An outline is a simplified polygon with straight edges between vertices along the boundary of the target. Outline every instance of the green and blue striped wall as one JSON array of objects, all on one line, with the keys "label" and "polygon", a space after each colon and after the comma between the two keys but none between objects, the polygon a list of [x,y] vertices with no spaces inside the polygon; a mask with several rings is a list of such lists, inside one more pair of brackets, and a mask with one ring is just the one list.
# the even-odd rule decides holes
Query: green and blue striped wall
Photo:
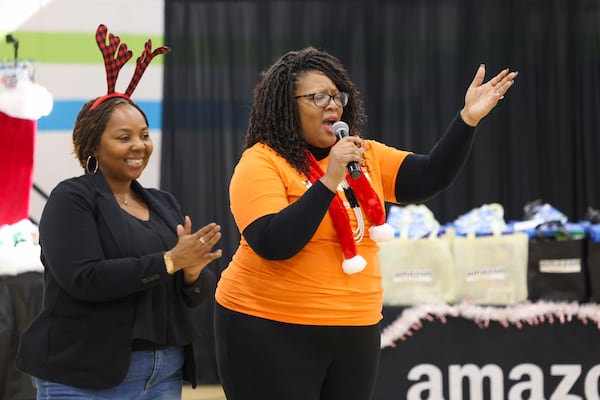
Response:
[{"label": "green and blue striped wall", "polygon": [[[102,55],[95,40],[95,25],[87,32],[65,32],[47,31],[43,32],[25,31],[17,31],[12,33],[19,42],[19,60],[26,61],[31,60],[34,73],[34,81],[49,90],[53,96],[54,104],[50,115],[38,119],[38,129],[40,133],[47,131],[71,131],[75,119],[82,105],[90,99],[106,93],[106,79]],[[147,113],[151,129],[161,130],[162,89],[162,69],[163,57],[156,57],[147,69],[132,97]],[[132,52],[133,56],[120,72],[116,87],[117,92],[124,91],[132,77],[135,66],[135,61],[142,51],[146,40],[151,39],[154,48],[164,44],[162,35],[156,35],[112,32],[121,38]],[[14,49],[11,44],[0,45],[0,60],[10,60],[14,58]]]}]

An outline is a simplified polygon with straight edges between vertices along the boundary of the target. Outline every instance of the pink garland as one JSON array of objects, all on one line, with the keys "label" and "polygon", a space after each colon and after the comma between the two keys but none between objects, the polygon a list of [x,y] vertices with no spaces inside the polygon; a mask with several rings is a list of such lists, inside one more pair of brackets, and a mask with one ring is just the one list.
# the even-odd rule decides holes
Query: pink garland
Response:
[{"label": "pink garland", "polygon": [[487,328],[492,321],[500,324],[505,327],[514,326],[521,328],[526,325],[535,326],[545,323],[553,324],[558,321],[561,325],[577,319],[586,324],[591,320],[600,330],[600,305],[592,303],[580,304],[576,302],[547,302],[542,301],[534,303],[527,302],[504,307],[481,306],[464,303],[455,305],[441,304],[426,304],[418,305],[405,309],[395,321],[383,329],[381,337],[381,348],[394,347],[397,340],[405,341],[423,326],[423,321],[431,321],[438,319],[445,324],[447,316],[456,317],[461,317],[473,320],[481,328]]}]

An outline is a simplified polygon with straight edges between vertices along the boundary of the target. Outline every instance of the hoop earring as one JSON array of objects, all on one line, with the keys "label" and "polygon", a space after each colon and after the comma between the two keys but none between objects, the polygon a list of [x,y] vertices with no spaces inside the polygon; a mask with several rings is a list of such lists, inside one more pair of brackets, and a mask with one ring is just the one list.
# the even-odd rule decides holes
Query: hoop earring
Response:
[{"label": "hoop earring", "polygon": [[[85,166],[85,170],[88,174],[92,174],[92,175],[96,173],[98,169],[98,161],[96,157],[90,154],[86,160]],[[95,166],[93,170],[94,171],[90,170],[90,162],[92,159],[93,158]]]}]

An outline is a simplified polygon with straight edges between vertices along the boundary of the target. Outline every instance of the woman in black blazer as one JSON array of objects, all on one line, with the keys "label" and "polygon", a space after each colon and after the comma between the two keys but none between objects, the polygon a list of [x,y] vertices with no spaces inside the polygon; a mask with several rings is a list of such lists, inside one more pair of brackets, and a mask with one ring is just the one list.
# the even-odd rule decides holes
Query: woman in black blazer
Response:
[{"label": "woman in black blazer", "polygon": [[36,378],[39,399],[112,399],[175,399],[181,397],[182,378],[195,385],[195,370],[192,343],[200,334],[198,307],[212,292],[214,276],[206,266],[221,255],[221,250],[212,250],[221,237],[219,226],[213,222],[192,233],[190,217],[184,217],[175,198],[167,192],[142,187],[137,181],[147,164],[153,149],[146,116],[142,110],[125,95],[104,96],[84,105],[77,118],[73,133],[74,152],[87,174],[60,182],[52,192],[43,211],[39,226],[42,263],[45,268],[45,284],[43,308],[22,336],[16,367]]}]

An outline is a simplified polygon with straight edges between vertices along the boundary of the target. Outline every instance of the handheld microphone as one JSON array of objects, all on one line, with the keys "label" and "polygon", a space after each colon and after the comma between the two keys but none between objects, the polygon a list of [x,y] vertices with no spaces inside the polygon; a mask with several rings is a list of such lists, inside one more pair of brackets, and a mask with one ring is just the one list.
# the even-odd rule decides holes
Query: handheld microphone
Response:
[{"label": "handheld microphone", "polygon": [[[332,129],[336,137],[341,140],[343,138],[349,136],[349,127],[344,121],[338,121],[333,124]],[[347,168],[350,176],[355,179],[361,176],[361,170],[359,165],[357,161],[352,161],[347,164]]]}]

